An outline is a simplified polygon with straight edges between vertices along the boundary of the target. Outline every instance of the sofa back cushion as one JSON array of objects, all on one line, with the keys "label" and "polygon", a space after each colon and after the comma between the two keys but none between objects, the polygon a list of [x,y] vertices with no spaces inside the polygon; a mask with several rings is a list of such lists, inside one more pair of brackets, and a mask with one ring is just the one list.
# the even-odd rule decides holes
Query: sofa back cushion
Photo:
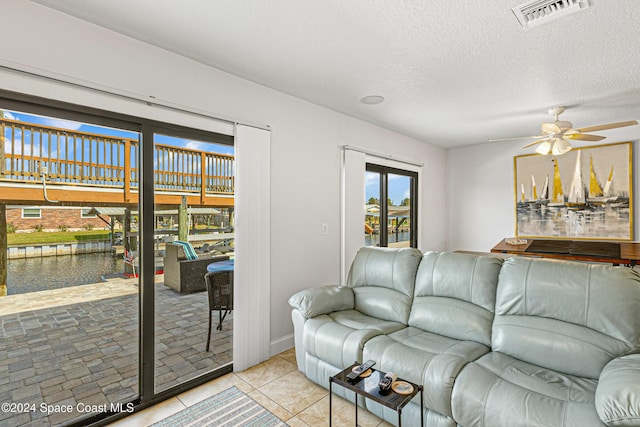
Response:
[{"label": "sofa back cushion", "polygon": [[409,321],[409,325],[434,333],[457,339],[474,341],[489,346],[491,342],[491,333],[498,276],[503,260],[499,258],[469,254],[448,252],[429,252],[424,255],[417,272],[415,293]]},{"label": "sofa back cushion", "polygon": [[631,268],[553,260],[534,259],[514,257],[505,262],[501,271],[498,286],[492,345],[493,349],[533,364],[576,376],[597,379],[605,365],[612,359],[622,354],[640,348],[640,275]]},{"label": "sofa back cushion", "polygon": [[346,285],[354,289],[355,301],[355,309],[369,316],[385,320],[407,324],[414,290],[416,272],[422,256],[421,252],[414,248],[388,248],[364,247],[359,250],[351,266]]}]

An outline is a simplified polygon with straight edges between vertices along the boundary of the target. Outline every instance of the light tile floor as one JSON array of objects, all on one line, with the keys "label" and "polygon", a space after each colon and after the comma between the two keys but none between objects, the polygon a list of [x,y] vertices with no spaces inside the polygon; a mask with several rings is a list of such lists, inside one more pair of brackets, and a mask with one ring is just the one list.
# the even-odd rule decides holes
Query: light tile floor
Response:
[{"label": "light tile floor", "polygon": [[[329,425],[329,402],[328,391],[312,382],[296,369],[295,350],[291,349],[245,371],[228,374],[113,423],[109,425],[119,427],[146,427],[153,423],[166,418],[190,406],[216,394],[234,385],[292,427],[325,427]],[[355,411],[352,403],[333,395],[333,426],[353,426],[355,422]],[[391,425],[360,407],[358,413],[359,425],[363,427],[390,427]]]}]

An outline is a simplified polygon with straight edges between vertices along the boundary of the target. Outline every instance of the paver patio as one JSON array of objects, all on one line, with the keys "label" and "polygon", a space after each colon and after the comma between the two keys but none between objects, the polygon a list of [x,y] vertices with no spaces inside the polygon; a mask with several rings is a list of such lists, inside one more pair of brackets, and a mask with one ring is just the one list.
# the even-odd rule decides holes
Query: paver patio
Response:
[{"label": "paver patio", "polygon": [[[8,296],[0,299],[0,402],[34,404],[36,410],[23,413],[0,412],[0,426],[43,426],[56,425],[81,415],[76,409],[78,404],[93,405],[123,401],[136,397],[138,393],[139,304],[137,279],[118,279],[107,282]],[[156,391],[163,390],[221,366],[231,363],[233,316],[228,314],[221,331],[213,330],[211,352],[205,352],[208,316],[207,295],[203,292],[187,295],[181,295],[162,284],[163,276],[156,276]],[[56,405],[70,405],[75,409],[70,413],[48,413],[40,410],[42,403]]]}]

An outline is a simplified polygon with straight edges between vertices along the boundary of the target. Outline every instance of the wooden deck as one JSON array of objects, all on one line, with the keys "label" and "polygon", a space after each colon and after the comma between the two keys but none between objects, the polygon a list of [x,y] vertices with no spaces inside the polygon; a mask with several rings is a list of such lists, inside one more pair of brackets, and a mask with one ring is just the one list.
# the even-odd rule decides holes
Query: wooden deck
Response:
[{"label": "wooden deck", "polygon": [[[119,206],[137,204],[140,185],[140,177],[138,168],[139,142],[135,140],[31,124],[8,119],[0,119],[0,190],[3,202],[9,204],[47,204],[47,199],[68,204],[87,205],[97,204]],[[160,205],[179,205],[182,196],[186,196],[188,205],[227,207],[234,204],[234,156],[159,144],[154,145],[154,182],[156,203]]]}]

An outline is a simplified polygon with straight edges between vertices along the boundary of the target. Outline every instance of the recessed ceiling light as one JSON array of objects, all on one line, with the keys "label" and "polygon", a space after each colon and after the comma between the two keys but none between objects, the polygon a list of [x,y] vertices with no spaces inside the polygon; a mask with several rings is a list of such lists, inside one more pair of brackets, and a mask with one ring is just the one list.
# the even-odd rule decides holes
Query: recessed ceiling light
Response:
[{"label": "recessed ceiling light", "polygon": [[372,105],[378,104],[382,103],[385,99],[383,96],[377,95],[370,95],[364,97],[360,100],[363,104]]}]

